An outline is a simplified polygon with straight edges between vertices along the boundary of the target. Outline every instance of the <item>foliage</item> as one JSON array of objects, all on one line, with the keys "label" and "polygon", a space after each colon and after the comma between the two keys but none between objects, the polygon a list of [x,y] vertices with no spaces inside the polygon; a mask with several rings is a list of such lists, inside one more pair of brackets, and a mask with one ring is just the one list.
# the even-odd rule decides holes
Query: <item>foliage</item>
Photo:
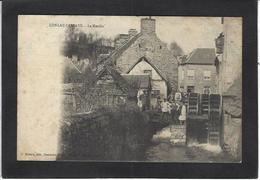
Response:
[{"label": "foliage", "polygon": [[57,159],[66,160],[138,160],[142,160],[144,158],[145,148],[152,135],[148,123],[149,121],[147,115],[134,108],[131,108],[126,105],[116,108],[100,108],[96,113],[89,117],[71,118],[69,123],[63,123],[61,138],[60,155]]},{"label": "foliage", "polygon": [[184,53],[182,49],[177,43],[177,41],[176,43],[175,41],[170,44],[170,49],[175,57],[181,56],[185,54]]},{"label": "foliage", "polygon": [[86,33],[81,31],[75,27],[71,26],[66,29],[65,34],[65,39],[63,43],[62,52],[63,55],[67,57],[72,57],[73,55],[77,55],[79,59],[86,59],[86,58],[93,62],[90,63],[92,63],[97,59],[98,55],[104,53],[108,53],[108,51],[106,47],[112,47],[113,41],[111,38],[105,38],[101,36],[96,32],[97,33]]}]

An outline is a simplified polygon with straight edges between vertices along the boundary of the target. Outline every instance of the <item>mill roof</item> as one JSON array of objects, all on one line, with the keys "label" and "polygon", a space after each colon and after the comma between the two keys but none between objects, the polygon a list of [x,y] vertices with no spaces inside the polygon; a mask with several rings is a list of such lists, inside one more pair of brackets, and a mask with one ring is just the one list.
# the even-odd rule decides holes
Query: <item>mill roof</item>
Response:
[{"label": "mill roof", "polygon": [[110,74],[113,78],[116,84],[126,93],[131,97],[136,95],[136,90],[131,87],[127,81],[117,70],[110,66],[105,66],[99,73],[97,76],[97,80],[98,79],[104,74],[102,73],[108,72],[108,74]]},{"label": "mill roof", "polygon": [[138,89],[149,89],[151,85],[150,82],[150,76],[148,75],[133,75],[125,74],[123,75],[122,75],[125,80],[126,78],[126,80],[131,87]]},{"label": "mill roof", "polygon": [[186,58],[182,60],[181,64],[197,64],[214,65],[215,63],[216,56],[215,53],[215,49],[213,48],[198,48],[194,50],[186,57]]},{"label": "mill roof", "polygon": [[106,58],[104,58],[102,62],[98,63],[97,68],[97,73],[102,70],[104,66],[112,63],[128,48],[141,36],[141,33],[139,33],[134,36],[128,41],[120,47],[111,52]]}]

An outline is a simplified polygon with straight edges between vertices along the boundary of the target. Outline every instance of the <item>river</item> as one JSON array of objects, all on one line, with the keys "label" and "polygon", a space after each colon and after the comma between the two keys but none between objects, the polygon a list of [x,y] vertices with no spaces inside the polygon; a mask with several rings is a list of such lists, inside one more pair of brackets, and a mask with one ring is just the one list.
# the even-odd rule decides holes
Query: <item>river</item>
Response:
[{"label": "river", "polygon": [[171,135],[172,129],[172,125],[171,125],[157,132],[153,137],[151,144],[147,149],[145,155],[145,157],[146,161],[167,162],[234,162],[234,161],[231,156],[224,152],[222,150],[219,146],[215,145],[203,144],[194,143],[186,146],[187,145],[175,145],[173,142],[172,144],[173,140]]}]

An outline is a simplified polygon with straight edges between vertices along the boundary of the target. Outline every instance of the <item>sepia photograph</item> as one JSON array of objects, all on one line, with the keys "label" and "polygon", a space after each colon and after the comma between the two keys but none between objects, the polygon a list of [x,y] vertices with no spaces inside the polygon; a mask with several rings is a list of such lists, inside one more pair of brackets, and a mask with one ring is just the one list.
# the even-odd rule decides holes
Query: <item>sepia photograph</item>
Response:
[{"label": "sepia photograph", "polygon": [[103,16],[59,15],[18,15],[17,110],[17,161],[69,161],[154,162],[236,163],[242,163],[242,31],[243,17],[157,16]]}]

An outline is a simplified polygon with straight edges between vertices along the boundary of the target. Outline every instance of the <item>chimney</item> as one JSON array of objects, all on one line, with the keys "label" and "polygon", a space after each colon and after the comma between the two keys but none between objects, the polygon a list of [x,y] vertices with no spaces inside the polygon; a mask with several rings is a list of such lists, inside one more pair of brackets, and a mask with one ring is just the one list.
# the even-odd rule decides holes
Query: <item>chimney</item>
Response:
[{"label": "chimney", "polygon": [[129,40],[129,35],[127,34],[121,34],[117,35],[114,41],[115,49],[119,48],[120,47],[124,44]]},{"label": "chimney", "polygon": [[155,19],[153,19],[150,17],[148,18],[142,18],[141,21],[141,33],[146,34],[156,33],[155,32]]},{"label": "chimney", "polygon": [[137,34],[137,30],[135,29],[129,29],[128,34],[129,34],[129,38],[131,38]]}]

